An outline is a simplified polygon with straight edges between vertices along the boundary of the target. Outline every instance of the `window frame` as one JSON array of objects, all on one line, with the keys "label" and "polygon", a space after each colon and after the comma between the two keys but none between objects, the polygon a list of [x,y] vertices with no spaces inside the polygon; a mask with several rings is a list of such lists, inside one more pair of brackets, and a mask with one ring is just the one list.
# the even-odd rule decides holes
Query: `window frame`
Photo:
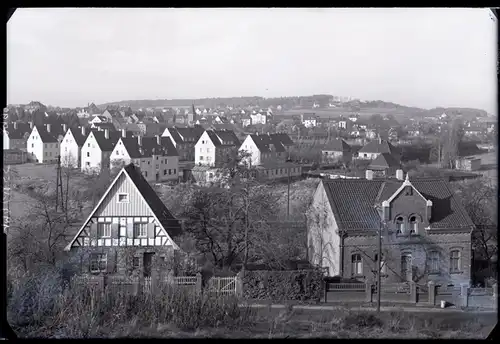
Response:
[{"label": "window frame", "polygon": [[139,222],[134,222],[133,225],[133,230],[134,238],[147,238],[148,234],[147,227],[148,223],[146,222],[141,222],[143,221]]},{"label": "window frame", "polygon": [[112,222],[102,222],[97,224],[98,238],[111,238],[112,228]]},{"label": "window frame", "polygon": [[[401,215],[399,215],[395,217],[394,222],[396,225],[396,234],[398,235],[402,235],[405,229],[406,222],[403,216]],[[401,220],[401,222],[399,224],[398,221],[400,218]],[[400,226],[402,227],[399,227]]]},{"label": "window frame", "polygon": [[[117,198],[117,203],[128,203],[130,202],[129,198],[129,194],[127,193],[118,193]],[[120,196],[126,196],[126,200],[120,200]]]},{"label": "window frame", "polygon": [[107,258],[107,253],[92,253],[90,259],[90,264],[89,268],[91,273],[97,273],[106,272],[107,270],[107,262],[108,262]]},{"label": "window frame", "polygon": [[[363,276],[363,261],[362,256],[360,253],[356,252],[351,254],[351,275],[354,276]],[[358,273],[358,267],[360,271]],[[358,258],[360,259],[355,259],[355,257]]]},{"label": "window frame", "polygon": [[[461,273],[462,271],[462,250],[459,248],[451,248],[449,252],[449,270],[450,274],[457,273]],[[455,259],[458,263],[456,264],[458,265],[456,270],[453,268],[452,259],[454,261]],[[458,257],[453,257],[453,253],[456,252],[458,253]]]},{"label": "window frame", "polygon": [[427,258],[428,264],[429,274],[436,274],[440,273],[440,267],[439,269],[440,261],[440,256],[439,252],[434,250],[434,251],[429,252],[428,259]]}]

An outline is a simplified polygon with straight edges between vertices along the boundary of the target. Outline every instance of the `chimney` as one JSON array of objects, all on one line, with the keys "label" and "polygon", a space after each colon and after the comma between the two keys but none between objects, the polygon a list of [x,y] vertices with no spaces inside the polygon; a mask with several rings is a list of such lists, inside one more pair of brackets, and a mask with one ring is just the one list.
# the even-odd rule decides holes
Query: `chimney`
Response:
[{"label": "chimney", "polygon": [[109,139],[109,130],[107,127],[104,131],[105,135],[104,135],[106,139]]},{"label": "chimney", "polygon": [[47,132],[49,132],[50,134],[51,130],[51,124],[46,124],[46,128]]},{"label": "chimney", "polygon": [[373,180],[373,171],[371,170],[366,170],[365,172],[365,176],[367,180]]},{"label": "chimney", "polygon": [[17,122],[13,122],[13,126],[15,130],[16,129],[17,131],[18,124],[17,126]]},{"label": "chimney", "polygon": [[160,135],[156,135],[157,145],[161,145],[161,139]]},{"label": "chimney", "polygon": [[142,146],[142,136],[140,135],[137,136],[138,141],[138,145],[141,146]]},{"label": "chimney", "polygon": [[383,218],[386,222],[390,221],[390,205],[388,201],[383,201],[382,205],[383,207]]},{"label": "chimney", "polygon": [[432,206],[433,204],[431,200],[427,200],[426,205],[426,216],[427,222],[431,222],[430,221],[432,214]]},{"label": "chimney", "polygon": [[33,129],[33,123],[31,120],[29,123],[30,129]]},{"label": "chimney", "polygon": [[121,129],[121,134],[122,138],[126,138],[126,129]]},{"label": "chimney", "polygon": [[62,124],[63,130],[63,132],[66,133],[67,129],[67,125],[64,123]]},{"label": "chimney", "polygon": [[403,181],[404,179],[404,173],[402,169],[398,169],[397,171],[396,169],[396,178],[399,180]]},{"label": "chimney", "polygon": [[81,132],[82,136],[85,136],[86,132],[86,129],[83,125],[81,128]]}]

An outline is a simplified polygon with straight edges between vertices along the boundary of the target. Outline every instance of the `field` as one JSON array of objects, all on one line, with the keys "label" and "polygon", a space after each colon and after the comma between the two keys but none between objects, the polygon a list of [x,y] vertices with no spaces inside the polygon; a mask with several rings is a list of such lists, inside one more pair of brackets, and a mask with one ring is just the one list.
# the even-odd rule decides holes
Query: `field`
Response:
[{"label": "field", "polygon": [[362,109],[359,111],[354,111],[354,112],[347,108],[331,108],[329,109],[300,109],[288,110],[283,113],[286,115],[299,115],[305,113],[314,113],[318,116],[322,118],[335,117],[341,115],[341,114],[346,115],[353,113],[359,113],[361,118],[367,118],[374,114],[382,114],[380,115],[391,114],[396,117],[405,115],[401,110],[394,109],[376,108],[372,108]]}]

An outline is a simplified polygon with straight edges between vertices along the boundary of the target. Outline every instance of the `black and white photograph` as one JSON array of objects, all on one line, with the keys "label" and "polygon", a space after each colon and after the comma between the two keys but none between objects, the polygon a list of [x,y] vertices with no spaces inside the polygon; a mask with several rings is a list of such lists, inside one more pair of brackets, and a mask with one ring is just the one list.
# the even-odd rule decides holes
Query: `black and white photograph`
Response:
[{"label": "black and white photograph", "polygon": [[13,8],[6,20],[6,100],[3,113],[3,168],[2,297],[1,338],[239,338],[486,339],[492,337],[498,318],[498,212],[498,23],[496,8],[75,8]]}]

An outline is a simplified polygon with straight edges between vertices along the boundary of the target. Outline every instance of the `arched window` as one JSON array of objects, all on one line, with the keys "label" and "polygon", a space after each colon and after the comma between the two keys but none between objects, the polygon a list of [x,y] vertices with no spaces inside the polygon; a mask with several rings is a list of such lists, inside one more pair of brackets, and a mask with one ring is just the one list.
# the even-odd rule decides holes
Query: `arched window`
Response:
[{"label": "arched window", "polygon": [[351,263],[352,267],[351,272],[352,270],[352,275],[361,275],[363,274],[362,259],[360,254],[353,254],[352,256]]},{"label": "arched window", "polygon": [[396,233],[398,234],[402,234],[404,230],[404,218],[402,216],[398,216],[395,221],[396,223]]},{"label": "arched window", "polygon": [[461,271],[461,251],[459,250],[452,250],[450,253],[450,272],[452,273]]},{"label": "arched window", "polygon": [[410,233],[413,234],[414,234],[418,233],[418,229],[419,221],[418,217],[415,215],[411,215],[409,218],[410,229]]}]

